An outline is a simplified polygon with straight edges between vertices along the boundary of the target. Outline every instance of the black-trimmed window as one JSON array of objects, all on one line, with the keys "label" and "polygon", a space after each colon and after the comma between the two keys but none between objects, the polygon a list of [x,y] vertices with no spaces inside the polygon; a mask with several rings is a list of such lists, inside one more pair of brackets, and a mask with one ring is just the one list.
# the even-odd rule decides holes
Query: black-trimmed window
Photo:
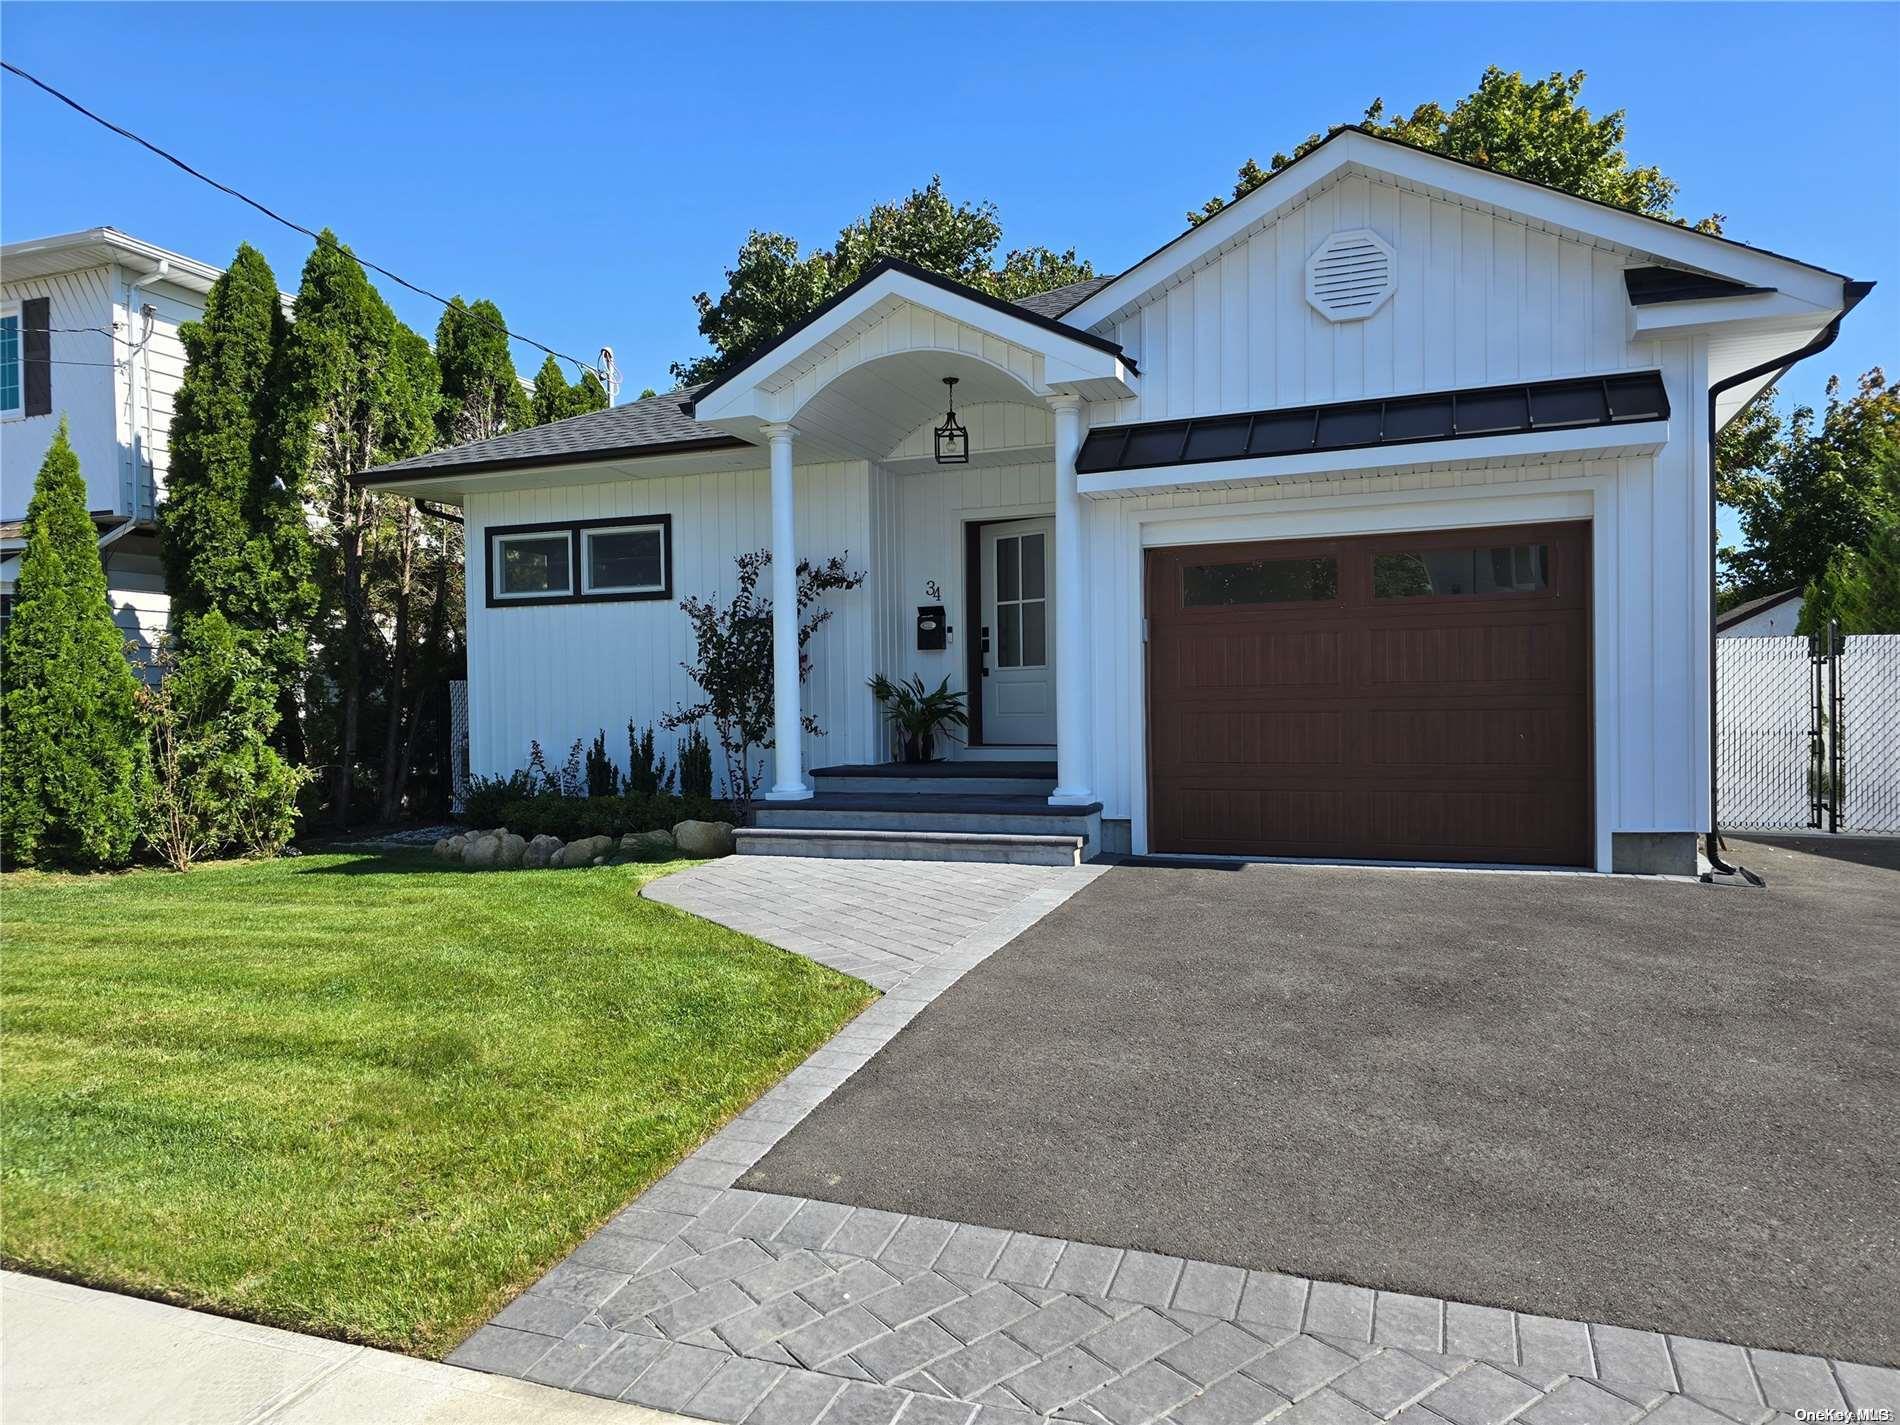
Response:
[{"label": "black-trimmed window", "polygon": [[671,516],[660,515],[491,527],[488,531],[488,606],[670,599],[672,588]]}]

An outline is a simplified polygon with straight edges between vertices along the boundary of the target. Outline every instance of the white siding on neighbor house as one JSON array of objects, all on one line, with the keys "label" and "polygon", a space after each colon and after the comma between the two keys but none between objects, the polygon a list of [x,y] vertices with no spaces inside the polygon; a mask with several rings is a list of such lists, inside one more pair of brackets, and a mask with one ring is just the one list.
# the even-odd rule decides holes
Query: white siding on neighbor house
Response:
[{"label": "white siding on neighbor house", "polygon": [[108,269],[104,266],[42,278],[7,280],[0,294],[8,303],[46,297],[49,302],[52,410],[45,416],[0,419],[0,519],[23,519],[35,478],[62,416],[68,417],[70,437],[87,483],[89,509],[116,511],[119,507],[122,455],[116,373],[112,366],[122,349],[109,334],[115,314]]},{"label": "white siding on neighbor house", "polygon": [[135,380],[126,369],[131,346],[142,326],[127,307],[129,276],[125,269],[102,265],[70,273],[5,282],[6,301],[49,298],[52,412],[45,416],[0,421],[0,519],[22,518],[36,473],[62,416],[68,420],[69,433],[87,483],[89,509],[153,519],[169,462],[169,433],[175,393],[184,376],[185,354],[177,327],[202,316],[203,297],[185,289],[159,282],[132,294],[137,306],[152,305],[156,313],[151,340],[138,352]]},{"label": "white siding on neighbor house", "polygon": [[[162,497],[169,465],[169,445],[175,395],[184,378],[187,357],[177,329],[184,323],[202,318],[204,298],[194,293],[162,283],[141,289],[134,297],[139,306],[150,304],[156,309],[153,333],[136,364],[136,390],[129,389],[125,432],[137,432],[138,482],[134,488],[132,459],[128,453],[121,485],[121,500],[137,502],[133,514],[142,519],[153,518],[157,500]],[[135,333],[142,328],[135,314],[128,326]]]},{"label": "white siding on neighbor house", "polygon": [[165,574],[154,543],[148,540],[140,550],[126,550],[114,544],[103,551],[108,583],[108,595],[115,621],[129,643],[128,656],[143,669],[151,668],[151,659],[167,629],[171,601],[166,591]]},{"label": "white siding on neighbor house", "polygon": [[[531,740],[539,739],[551,764],[560,763],[574,739],[606,731],[608,748],[625,768],[627,722],[650,724],[698,694],[680,666],[694,656],[689,625],[677,602],[687,594],[730,599],[736,584],[735,555],[770,545],[769,475],[762,469],[470,496],[466,508],[471,772],[502,776],[527,764]],[[801,556],[823,559],[839,553],[872,576],[863,589],[826,596],[834,616],[810,644],[813,669],[804,702],[825,733],[805,740],[806,766],[861,760],[873,753],[873,706],[868,690],[877,626],[870,467],[859,462],[803,466],[796,469],[798,542]],[[488,608],[484,532],[493,526],[661,514],[673,516],[673,599]],[[661,731],[656,740],[672,761],[678,735]],[[723,786],[723,762],[715,742],[714,771]]]},{"label": "white siding on neighbor house", "polygon": [[[1590,373],[1654,364],[1653,347],[1628,344],[1624,259],[1610,252],[1358,175],[1345,175],[1105,331],[1140,363],[1140,395],[1096,410],[1095,423],[1160,419]],[[1331,233],[1370,227],[1397,250],[1394,295],[1366,320],[1334,323],[1311,308],[1305,297],[1307,258]]]},{"label": "white siding on neighbor house", "polygon": [[1783,637],[1796,634],[1804,604],[1804,598],[1798,595],[1721,628],[1719,636],[1725,639],[1740,638]]}]

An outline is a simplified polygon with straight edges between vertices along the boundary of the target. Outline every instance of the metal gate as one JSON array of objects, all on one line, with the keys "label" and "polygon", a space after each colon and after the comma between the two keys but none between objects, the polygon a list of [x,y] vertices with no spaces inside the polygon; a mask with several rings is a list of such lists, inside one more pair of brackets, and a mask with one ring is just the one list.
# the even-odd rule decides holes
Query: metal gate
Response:
[{"label": "metal gate", "polygon": [[1900,635],[1854,635],[1842,638],[1833,626],[1818,636],[1718,639],[1718,812],[1727,829],[1812,829],[1828,831],[1900,831]]}]

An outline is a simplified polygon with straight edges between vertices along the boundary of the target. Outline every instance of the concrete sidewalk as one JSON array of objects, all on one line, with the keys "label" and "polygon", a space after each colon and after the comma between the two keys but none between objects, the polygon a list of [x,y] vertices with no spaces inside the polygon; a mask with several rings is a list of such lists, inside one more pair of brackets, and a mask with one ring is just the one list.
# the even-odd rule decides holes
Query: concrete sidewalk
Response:
[{"label": "concrete sidewalk", "polygon": [[261,1425],[422,1425],[528,1425],[672,1425],[678,1418],[661,1412],[336,1341],[308,1336],[11,1272],[0,1272],[0,1417],[9,1425]]}]

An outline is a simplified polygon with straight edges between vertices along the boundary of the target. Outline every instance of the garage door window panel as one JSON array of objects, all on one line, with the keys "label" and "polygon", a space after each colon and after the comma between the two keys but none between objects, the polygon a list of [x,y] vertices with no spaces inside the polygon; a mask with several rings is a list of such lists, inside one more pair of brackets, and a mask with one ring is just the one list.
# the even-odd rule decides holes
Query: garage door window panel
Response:
[{"label": "garage door window panel", "polygon": [[1267,604],[1329,602],[1338,598],[1339,580],[1337,560],[1327,555],[1301,558],[1259,559],[1236,562],[1192,564],[1183,568],[1182,601],[1185,608]]},{"label": "garage door window panel", "polygon": [[1519,545],[1409,550],[1374,554],[1372,564],[1374,597],[1381,599],[1483,596],[1541,592],[1549,587],[1550,549],[1544,543]]}]

